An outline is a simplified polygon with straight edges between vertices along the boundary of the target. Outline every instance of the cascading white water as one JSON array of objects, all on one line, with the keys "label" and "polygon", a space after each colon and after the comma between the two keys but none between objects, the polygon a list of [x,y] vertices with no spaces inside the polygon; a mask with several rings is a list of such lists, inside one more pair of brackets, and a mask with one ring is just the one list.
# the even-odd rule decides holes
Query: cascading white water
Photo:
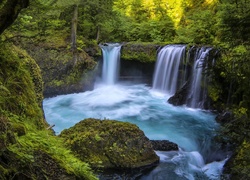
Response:
[{"label": "cascading white water", "polygon": [[196,51],[196,54],[194,58],[194,61],[192,73],[192,77],[191,84],[187,101],[187,106],[191,107],[192,108],[204,108],[204,103],[205,97],[207,93],[206,86],[207,86],[206,81],[207,83],[206,76],[207,75],[203,75],[205,68],[206,70],[208,56],[210,51],[212,50],[212,48],[202,47]]},{"label": "cascading white water", "polygon": [[102,75],[102,79],[104,83],[110,85],[115,84],[118,78],[119,73],[120,59],[120,54],[121,44],[117,43],[106,43],[103,45],[98,45],[101,47],[103,55],[103,62]]},{"label": "cascading white water", "polygon": [[181,80],[181,76],[179,72],[180,65],[182,65],[185,59],[185,50],[186,46],[184,45],[168,45],[164,47],[163,47],[158,54],[156,66],[154,74],[153,83],[153,89],[155,89],[166,92],[170,94],[174,94],[175,93],[178,86],[179,81]]}]

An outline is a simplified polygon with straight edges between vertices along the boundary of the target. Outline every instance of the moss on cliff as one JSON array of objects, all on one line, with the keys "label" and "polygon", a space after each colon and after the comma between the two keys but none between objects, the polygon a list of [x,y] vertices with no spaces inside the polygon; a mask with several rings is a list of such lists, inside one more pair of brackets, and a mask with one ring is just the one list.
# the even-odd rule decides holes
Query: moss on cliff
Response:
[{"label": "moss on cliff", "polygon": [[155,62],[156,60],[157,55],[157,51],[160,46],[155,44],[143,43],[125,43],[122,47],[121,59],[128,60],[134,60],[146,63],[147,62]]},{"label": "moss on cliff", "polygon": [[24,115],[33,120],[29,123],[36,124],[37,127],[42,128],[46,126],[46,123],[43,118],[43,113],[41,109],[41,105],[43,97],[42,93],[43,89],[42,85],[42,81],[39,68],[34,61],[26,52],[21,50],[15,46],[10,44],[0,44],[0,75],[0,88],[2,89],[0,92],[0,108],[3,110],[10,111],[15,114]]},{"label": "moss on cliff", "polygon": [[87,164],[74,157],[70,150],[64,147],[63,143],[58,137],[54,136],[51,130],[46,130],[47,124],[43,116],[43,112],[41,107],[43,96],[42,94],[43,90],[42,80],[39,68],[33,59],[23,50],[11,44],[6,44],[0,44],[0,130],[0,179],[76,179],[77,177],[81,179],[96,179],[92,172]]},{"label": "moss on cliff", "polygon": [[77,61],[74,60],[73,55],[70,49],[64,48],[56,49],[52,48],[49,44],[29,44],[23,45],[21,46],[27,49],[30,54],[36,61],[41,69],[42,75],[44,82],[44,95],[48,97],[48,96],[52,96],[60,94],[64,94],[83,91],[83,90],[87,90],[91,88],[93,84],[93,80],[94,76],[90,76],[94,73],[93,70],[95,67],[96,63],[87,53],[83,51],[79,51],[76,55]]}]

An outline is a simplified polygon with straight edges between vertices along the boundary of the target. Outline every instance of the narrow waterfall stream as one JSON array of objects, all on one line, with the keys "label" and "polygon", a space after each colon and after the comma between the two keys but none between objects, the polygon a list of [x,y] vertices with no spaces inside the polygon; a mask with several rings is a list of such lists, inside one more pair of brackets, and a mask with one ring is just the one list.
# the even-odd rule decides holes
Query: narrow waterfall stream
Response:
[{"label": "narrow waterfall stream", "polygon": [[110,44],[100,45],[101,49],[102,49],[103,59],[103,66],[102,75],[102,79],[105,84],[110,84],[108,85],[115,84],[117,81],[119,72],[120,64],[120,53],[121,45],[118,43],[114,43]]},{"label": "narrow waterfall stream", "polygon": [[[58,134],[64,129],[72,126],[81,120],[88,118],[111,119],[133,123],[140,127],[148,138],[154,140],[168,140],[178,144],[179,151],[162,152],[160,150],[156,152],[160,158],[160,163],[155,169],[139,178],[143,180],[190,180],[194,179],[209,180],[219,180],[223,166],[226,160],[225,154],[219,152],[212,139],[215,135],[216,131],[219,127],[215,120],[215,115],[209,112],[185,107],[176,107],[166,102],[172,92],[162,92],[143,84],[120,83],[113,80],[107,81],[105,77],[102,84],[96,84],[94,90],[74,94],[62,95],[52,98],[44,99],[43,104],[46,120],[51,124],[55,124],[54,130]],[[109,55],[109,58],[118,58],[119,54],[116,50],[112,50],[118,46],[113,46],[113,48],[103,48],[103,55],[114,52],[117,55]],[[178,47],[178,51],[186,48],[183,46],[173,46],[171,51],[176,52],[172,50]],[[107,71],[111,67],[106,67],[102,70]],[[127,177],[121,177],[121,179],[130,179]],[[102,76],[106,76],[106,71]],[[107,60],[112,62],[112,59]]]},{"label": "narrow waterfall stream", "polygon": [[206,74],[203,74],[205,69],[207,68],[207,61],[209,53],[212,49],[213,48],[209,48],[204,47],[197,49],[194,59],[194,63],[192,72],[192,76],[191,81],[192,85],[190,86],[189,95],[187,103],[187,107],[188,106],[192,108],[204,108],[204,100],[207,93],[206,89],[207,85],[207,83]]}]

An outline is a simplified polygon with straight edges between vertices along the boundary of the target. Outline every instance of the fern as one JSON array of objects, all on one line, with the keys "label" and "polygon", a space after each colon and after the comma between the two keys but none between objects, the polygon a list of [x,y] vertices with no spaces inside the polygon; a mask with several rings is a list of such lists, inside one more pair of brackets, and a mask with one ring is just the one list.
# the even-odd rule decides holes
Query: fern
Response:
[{"label": "fern", "polygon": [[22,162],[26,163],[30,163],[34,162],[34,157],[33,155],[35,150],[40,150],[47,153],[60,164],[60,166],[64,168],[68,174],[74,174],[79,177],[86,179],[97,179],[95,175],[92,172],[88,164],[81,161],[74,156],[71,151],[64,147],[63,142],[62,140],[55,136],[51,135],[49,131],[37,131],[35,132],[31,132],[22,137],[18,138],[18,143],[10,147],[9,150],[18,155],[18,157]]}]

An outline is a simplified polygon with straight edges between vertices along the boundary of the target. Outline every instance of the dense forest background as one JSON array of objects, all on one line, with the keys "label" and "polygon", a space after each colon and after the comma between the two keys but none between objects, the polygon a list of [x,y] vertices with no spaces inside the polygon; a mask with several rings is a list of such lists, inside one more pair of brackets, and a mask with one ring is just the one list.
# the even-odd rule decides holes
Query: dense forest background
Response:
[{"label": "dense forest background", "polygon": [[[209,90],[211,98],[217,103],[217,107],[221,112],[228,111],[232,114],[224,125],[220,139],[234,145],[236,149],[235,157],[231,164],[231,173],[239,177],[249,178],[250,150],[250,111],[250,85],[249,81],[250,73],[250,0],[70,0],[35,0],[30,2],[29,7],[22,11],[15,22],[0,36],[1,46],[1,75],[8,74],[7,68],[14,69],[7,66],[3,57],[12,53],[15,59],[14,51],[18,51],[22,56],[31,58],[26,53],[19,49],[13,49],[11,43],[28,51],[31,55],[35,48],[47,50],[53,58],[62,59],[55,54],[67,51],[73,54],[75,64],[80,59],[74,56],[82,52],[84,58],[87,54],[91,56],[100,42],[127,42],[165,44],[181,43],[191,46],[195,45],[210,46],[216,47],[220,51],[213,73],[215,78]],[[21,86],[14,78],[7,81],[2,75],[0,81],[0,102],[1,113],[11,112],[26,118],[27,112],[20,111],[22,105],[26,108],[26,104],[15,103],[18,101],[27,101],[21,96],[12,96],[11,99],[6,98],[7,94],[19,93]],[[27,108],[33,111],[28,113],[29,118],[34,118],[36,109],[29,107]],[[93,66],[92,62],[88,60],[87,66]],[[4,8],[4,2],[0,4],[0,9]],[[15,73],[26,73],[26,69]],[[54,83],[60,84],[62,82],[58,80]],[[12,85],[19,88],[13,90]],[[38,117],[42,119],[42,111]],[[42,94],[37,100],[42,100]],[[41,50],[40,54],[46,52]],[[13,118],[18,122],[18,118]],[[46,58],[44,55],[41,59]]]}]

